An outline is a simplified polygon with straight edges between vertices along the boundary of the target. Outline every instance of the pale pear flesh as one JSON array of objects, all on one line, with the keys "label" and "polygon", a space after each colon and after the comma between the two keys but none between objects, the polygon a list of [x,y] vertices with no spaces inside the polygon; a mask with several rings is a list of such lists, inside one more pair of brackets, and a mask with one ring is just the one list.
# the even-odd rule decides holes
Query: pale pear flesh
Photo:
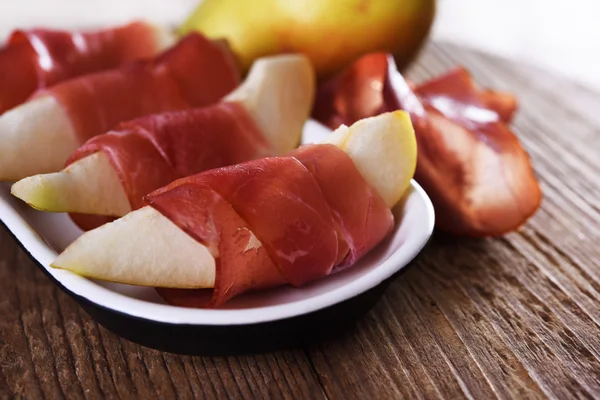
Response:
[{"label": "pale pear flesh", "polygon": [[334,144],[347,153],[353,161],[360,173],[377,191],[391,209],[398,202],[410,185],[410,181],[415,173],[417,158],[417,147],[415,133],[409,116],[405,111],[390,113],[390,118],[369,118],[358,121],[349,127],[342,125],[323,141],[326,143]]},{"label": "pale pear flesh", "polygon": [[[85,233],[67,248],[54,262],[52,266],[69,270],[85,276],[134,285],[179,288],[205,288],[208,281],[215,276],[215,263],[210,251],[151,207],[147,206],[129,214],[123,218]],[[404,111],[395,111],[366,119],[345,129],[343,133],[338,133],[338,145],[352,158],[361,174],[392,208],[404,193],[416,167],[416,148],[413,129],[408,116]],[[382,166],[389,164],[398,166],[398,159],[406,160],[403,168],[394,171]],[[256,238],[253,249],[263,245]],[[370,142],[384,140],[383,146]],[[400,147],[397,143],[405,143],[407,147]],[[195,279],[189,278],[189,274],[193,274]],[[364,141],[358,137],[364,135]]]},{"label": "pale pear flesh", "polygon": [[125,215],[131,211],[131,206],[121,182],[107,155],[103,152],[97,152],[70,165],[60,172],[32,176],[21,180],[12,185],[10,193],[26,202],[34,208],[45,211],[93,214],[120,217]]},{"label": "pale pear flesh", "polygon": [[[257,61],[243,84],[226,97],[223,101],[240,102],[248,112],[268,141],[275,154],[283,154],[294,149],[300,140],[303,126],[310,113],[313,101],[315,83],[311,65],[303,55],[270,56]],[[75,162],[60,172],[27,177],[13,185],[12,194],[21,199],[36,209],[54,212],[70,212],[121,217],[132,210],[116,171],[102,151]]]},{"label": "pale pear flesh", "polygon": [[85,233],[65,250],[53,263],[53,267],[70,270],[80,275],[108,281],[133,284],[143,286],[194,288],[213,287],[215,276],[215,261],[207,248],[182,231],[168,219],[150,207],[145,207],[131,213],[120,219]]},{"label": "pale pear flesh", "polygon": [[154,32],[157,54],[171,47],[177,43],[178,38],[174,31],[165,26],[156,24],[151,24],[153,28]]},{"label": "pale pear flesh", "polygon": [[295,148],[300,141],[303,127],[311,111],[315,94],[316,79],[311,65],[307,57],[297,54],[290,54],[263,58],[256,61],[253,65],[244,83],[229,95],[225,97],[225,101],[238,101],[243,104],[269,142],[276,154],[283,154]]},{"label": "pale pear flesh", "polygon": [[69,155],[78,148],[80,144],[73,127],[67,114],[54,97],[41,95],[0,115],[0,181],[11,181],[18,180],[31,175],[58,171],[62,169]]}]

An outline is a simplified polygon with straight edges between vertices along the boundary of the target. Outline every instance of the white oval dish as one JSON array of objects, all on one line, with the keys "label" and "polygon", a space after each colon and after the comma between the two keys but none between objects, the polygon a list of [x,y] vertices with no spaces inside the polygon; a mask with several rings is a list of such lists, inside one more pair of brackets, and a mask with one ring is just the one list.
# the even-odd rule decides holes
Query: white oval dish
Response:
[{"label": "white oval dish", "polygon": [[[50,264],[58,254],[81,233],[66,214],[53,214],[36,211],[10,195],[10,184],[0,184],[0,218],[29,255],[49,276],[78,301],[95,318],[106,327],[134,341],[156,348],[185,353],[227,353],[252,350],[252,340],[277,344],[271,337],[300,332],[298,326],[306,327],[328,321],[338,324],[343,316],[336,306],[346,304],[348,320],[354,319],[373,306],[385,289],[391,278],[409,264],[423,248],[432,234],[434,223],[434,211],[428,196],[416,182],[412,181],[410,189],[402,202],[394,210],[396,225],[387,239],[351,268],[301,288],[286,287],[243,295],[230,301],[224,309],[211,310],[176,307],[165,304],[152,288],[143,288],[91,280],[67,271],[51,268]],[[330,131],[315,122],[309,121],[304,130],[303,143],[315,142]],[[208,349],[193,343],[186,343],[186,336],[193,342],[199,337],[211,344]],[[257,327],[261,327],[258,340],[247,333]],[[223,328],[227,329],[234,343],[228,343]],[[358,300],[362,296],[370,299],[362,306]],[[249,339],[241,342],[235,331]]]}]

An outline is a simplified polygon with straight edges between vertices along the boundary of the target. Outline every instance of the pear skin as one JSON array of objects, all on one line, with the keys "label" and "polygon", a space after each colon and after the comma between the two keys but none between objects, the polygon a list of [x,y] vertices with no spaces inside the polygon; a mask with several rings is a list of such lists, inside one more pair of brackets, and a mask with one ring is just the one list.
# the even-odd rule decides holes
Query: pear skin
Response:
[{"label": "pear skin", "polygon": [[402,69],[414,58],[428,35],[435,16],[435,0],[325,0],[313,1],[263,0],[250,1],[228,0],[204,0],[194,11],[180,28],[178,33],[183,34],[196,30],[212,38],[224,38],[229,42],[246,72],[255,58],[280,53],[299,52],[308,56],[316,69],[319,80],[330,76],[364,54],[376,51],[383,51],[393,53],[398,67]]}]

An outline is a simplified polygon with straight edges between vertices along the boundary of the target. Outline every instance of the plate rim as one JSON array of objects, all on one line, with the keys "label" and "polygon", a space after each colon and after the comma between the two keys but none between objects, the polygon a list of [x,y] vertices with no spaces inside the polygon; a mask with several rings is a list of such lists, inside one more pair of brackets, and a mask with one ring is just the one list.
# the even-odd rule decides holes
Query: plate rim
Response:
[{"label": "plate rim", "polygon": [[[25,220],[21,214],[4,199],[0,197],[0,220],[30,259],[66,293],[105,309],[132,317],[160,323],[182,325],[207,326],[220,326],[243,325],[266,323],[297,317],[330,307],[359,295],[373,288],[394,276],[405,267],[418,255],[428,242],[433,232],[435,220],[435,213],[430,199],[422,187],[413,179],[410,187],[425,208],[427,219],[422,230],[414,234],[419,235],[414,245],[405,252],[400,252],[401,246],[373,270],[380,270],[379,274],[365,278],[364,276],[354,281],[354,285],[345,285],[327,293],[323,293],[306,299],[283,304],[245,309],[210,310],[189,308],[158,304],[130,297],[103,287],[83,277],[68,271],[54,269],[42,261],[42,253],[56,253]],[[114,301],[125,301],[125,307],[115,307],[108,303],[89,296],[72,286],[77,280],[85,281],[84,287],[88,284],[94,285],[101,291],[115,297]],[[143,310],[155,312],[141,312],[139,306]],[[9,211],[8,219],[5,214]]]}]

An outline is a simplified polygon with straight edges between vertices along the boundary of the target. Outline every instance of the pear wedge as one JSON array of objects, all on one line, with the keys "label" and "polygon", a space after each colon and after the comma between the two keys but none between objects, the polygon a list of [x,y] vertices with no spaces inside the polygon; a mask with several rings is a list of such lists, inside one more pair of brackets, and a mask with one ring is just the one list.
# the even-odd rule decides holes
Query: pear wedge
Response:
[{"label": "pear wedge", "polygon": [[[271,146],[272,155],[282,154],[295,148],[300,140],[303,126],[309,116],[313,102],[315,87],[315,79],[312,67],[306,57],[299,55],[286,55],[266,58],[257,61],[244,83],[226,97],[223,101],[238,102],[245,107]],[[70,212],[121,217],[131,211],[125,192],[116,172],[107,157],[96,153],[81,159],[59,172],[27,177],[14,184],[11,190],[12,194],[37,209],[54,212]]]},{"label": "pear wedge", "polygon": [[[210,288],[210,282],[214,282],[215,266],[214,258],[208,249],[190,236],[153,208],[146,206],[129,214],[125,217],[84,234],[69,246],[53,263],[53,267],[66,269],[85,276],[134,285],[176,288]],[[413,175],[416,165],[416,144],[409,116],[403,111],[395,111],[366,119],[344,128],[338,145],[348,153],[364,177],[392,207],[399,199]],[[263,246],[257,238],[253,248]],[[400,168],[394,170],[389,165]]]},{"label": "pear wedge", "polygon": [[213,287],[215,275],[215,262],[208,249],[183,232],[169,220],[150,207],[144,207],[131,213],[120,219],[85,233],[53,262],[54,267],[70,270],[81,275],[109,281],[147,286],[193,288]]},{"label": "pear wedge", "polygon": [[44,211],[84,213],[90,214],[89,210],[95,210],[94,214],[119,217],[124,215],[131,211],[131,207],[124,189],[115,170],[104,152],[97,152],[70,165],[61,172],[37,175],[21,180],[12,185],[11,193],[27,202],[33,208]]},{"label": "pear wedge", "polygon": [[377,117],[368,118],[358,121],[349,127],[343,125],[336,129],[324,142],[336,145],[350,156],[363,177],[374,187],[387,204],[391,208],[399,201],[409,186],[416,169],[417,155],[417,145],[414,130],[408,113],[401,111],[396,111],[388,114],[381,118]]},{"label": "pear wedge", "polygon": [[[72,152],[76,150],[80,144],[69,118],[64,110],[52,96],[41,96],[31,100],[0,115],[0,181],[10,181],[19,179],[25,176],[57,171],[64,167],[64,162]],[[24,154],[31,155],[35,160],[27,159]],[[55,145],[60,142],[60,146]]]},{"label": "pear wedge", "polygon": [[313,69],[308,59],[304,56],[293,54],[268,57],[257,60],[253,65],[248,76],[242,85],[225,98],[226,101],[237,101],[243,103],[271,145],[276,154],[283,154],[297,147],[300,141],[303,127],[311,111],[315,94],[316,83]]}]

